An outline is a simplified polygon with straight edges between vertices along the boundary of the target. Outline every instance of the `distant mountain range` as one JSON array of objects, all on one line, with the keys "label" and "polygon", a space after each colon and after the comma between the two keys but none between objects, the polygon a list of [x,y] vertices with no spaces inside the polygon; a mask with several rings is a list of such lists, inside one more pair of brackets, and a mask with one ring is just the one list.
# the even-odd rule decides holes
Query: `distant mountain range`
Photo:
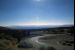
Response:
[{"label": "distant mountain range", "polygon": [[74,25],[66,25],[56,26],[46,25],[44,26],[9,26],[6,28],[15,29],[40,29],[51,28],[62,27],[70,27]]}]

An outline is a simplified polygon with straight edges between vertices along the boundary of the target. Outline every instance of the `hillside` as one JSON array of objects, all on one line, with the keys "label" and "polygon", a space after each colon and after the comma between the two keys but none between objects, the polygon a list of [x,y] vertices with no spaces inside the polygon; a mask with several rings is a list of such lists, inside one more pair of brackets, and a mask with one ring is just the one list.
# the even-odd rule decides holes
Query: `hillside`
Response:
[{"label": "hillside", "polygon": [[[56,28],[46,28],[46,29],[44,28],[44,29],[28,29],[26,30],[26,29],[11,29],[6,27],[2,27],[2,26],[0,26],[0,50],[1,48],[7,49],[10,48],[10,50],[12,49],[12,50],[16,50],[19,47],[17,46],[19,43],[23,38],[28,38],[28,37],[31,37],[33,34],[34,36],[40,36],[44,34],[66,34],[71,36],[74,36],[74,26],[70,26],[70,27],[56,27]],[[30,33],[32,33],[32,35]],[[10,45],[7,45],[10,44]],[[41,34],[41,33],[43,33]],[[32,32],[33,32],[33,33]],[[34,34],[33,33],[34,33]],[[7,47],[8,46],[8,47]],[[22,47],[23,47],[23,46]]]}]

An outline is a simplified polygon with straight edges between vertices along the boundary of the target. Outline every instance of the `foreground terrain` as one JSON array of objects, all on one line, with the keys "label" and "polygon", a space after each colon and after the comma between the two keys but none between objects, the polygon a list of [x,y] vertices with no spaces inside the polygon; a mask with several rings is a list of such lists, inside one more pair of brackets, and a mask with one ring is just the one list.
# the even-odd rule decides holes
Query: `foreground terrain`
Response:
[{"label": "foreground terrain", "polygon": [[73,28],[75,27],[72,26],[70,27],[64,27],[50,28],[46,29],[48,28],[44,29],[35,29],[37,30],[33,29],[29,30],[21,29],[22,30],[18,29],[20,30],[16,29],[12,29],[5,27],[0,27],[0,50],[74,50],[74,29]]}]

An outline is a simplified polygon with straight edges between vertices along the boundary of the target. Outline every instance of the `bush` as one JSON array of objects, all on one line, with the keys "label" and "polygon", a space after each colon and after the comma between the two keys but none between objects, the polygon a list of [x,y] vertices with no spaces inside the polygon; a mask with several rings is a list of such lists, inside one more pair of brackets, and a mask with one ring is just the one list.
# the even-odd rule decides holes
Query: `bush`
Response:
[{"label": "bush", "polygon": [[55,48],[51,47],[46,47],[42,46],[41,45],[40,50],[57,50]]},{"label": "bush", "polygon": [[56,50],[56,49],[52,47],[48,47],[47,50]]},{"label": "bush", "polygon": [[32,44],[25,42],[21,43],[17,46],[20,48],[32,48],[34,46]]}]

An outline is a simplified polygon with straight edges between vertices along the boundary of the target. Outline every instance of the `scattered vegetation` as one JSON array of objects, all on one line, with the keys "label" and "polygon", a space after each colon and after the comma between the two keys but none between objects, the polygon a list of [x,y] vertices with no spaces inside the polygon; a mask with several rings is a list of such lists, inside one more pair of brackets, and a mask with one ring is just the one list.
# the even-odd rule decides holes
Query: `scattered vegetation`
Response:
[{"label": "scattered vegetation", "polygon": [[[54,28],[45,29],[35,30],[21,30],[11,29],[4,27],[0,27],[0,50],[17,50],[19,48],[30,48],[34,47],[30,44],[24,43],[24,45],[18,45],[18,44],[22,38],[29,37],[30,36],[29,32],[30,34],[30,31],[39,31],[46,32],[46,34],[67,34],[73,36],[74,34],[74,29],[73,28],[75,27],[68,27]],[[64,41],[63,43],[61,42],[63,45],[69,45],[69,46],[75,42],[71,41]],[[40,50],[55,50],[55,48],[51,47],[43,48],[45,47],[40,47]],[[30,45],[30,46],[29,47],[29,45]]]},{"label": "scattered vegetation", "polygon": [[55,48],[51,47],[44,47],[42,46],[38,49],[43,50],[57,50]]},{"label": "scattered vegetation", "polygon": [[74,45],[74,41],[68,40],[64,40],[66,41],[61,41],[60,43],[65,46],[73,46]]}]

